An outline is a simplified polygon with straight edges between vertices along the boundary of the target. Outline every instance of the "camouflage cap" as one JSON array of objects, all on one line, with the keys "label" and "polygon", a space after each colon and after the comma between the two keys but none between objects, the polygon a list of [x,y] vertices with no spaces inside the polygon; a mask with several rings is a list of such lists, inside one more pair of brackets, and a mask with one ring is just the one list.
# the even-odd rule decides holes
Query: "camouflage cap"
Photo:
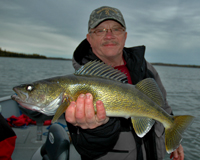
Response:
[{"label": "camouflage cap", "polygon": [[122,14],[118,9],[107,6],[103,6],[101,7],[96,9],[91,13],[90,18],[88,24],[88,31],[93,28],[94,28],[102,22],[106,20],[114,20],[118,22],[124,27],[126,28],[125,22]]}]

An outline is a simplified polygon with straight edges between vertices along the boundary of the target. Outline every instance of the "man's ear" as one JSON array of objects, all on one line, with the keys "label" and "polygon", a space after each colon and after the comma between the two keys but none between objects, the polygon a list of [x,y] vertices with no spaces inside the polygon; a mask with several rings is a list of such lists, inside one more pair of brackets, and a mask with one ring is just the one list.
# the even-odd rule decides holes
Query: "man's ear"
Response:
[{"label": "man's ear", "polygon": [[127,38],[127,32],[125,32],[125,41]]},{"label": "man's ear", "polygon": [[90,41],[91,43],[91,37],[89,33],[86,35],[87,40],[90,44],[91,45]]}]

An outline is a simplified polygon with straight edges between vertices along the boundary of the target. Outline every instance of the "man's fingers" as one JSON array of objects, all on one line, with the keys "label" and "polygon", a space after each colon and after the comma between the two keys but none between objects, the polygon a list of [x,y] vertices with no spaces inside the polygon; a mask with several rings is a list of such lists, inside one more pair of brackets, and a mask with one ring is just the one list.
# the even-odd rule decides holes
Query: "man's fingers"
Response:
[{"label": "man's fingers", "polygon": [[76,110],[76,102],[72,101],[74,102],[71,102],[67,109],[66,108],[65,117],[66,121],[74,125],[76,124],[75,114]]},{"label": "man's fingers", "polygon": [[99,122],[108,121],[108,117],[106,117],[106,110],[105,109],[102,101],[97,101],[96,103],[97,111],[97,115],[96,115],[98,123]]},{"label": "man's fingers", "polygon": [[182,145],[180,145],[178,149],[178,153],[180,158],[180,160],[184,160],[184,151]]},{"label": "man's fingers", "polygon": [[94,123],[95,117],[95,113],[93,103],[93,98],[91,94],[89,93],[87,93],[85,99],[85,111],[86,121],[89,125],[90,124]]},{"label": "man's fingers", "polygon": [[178,158],[178,154],[177,150],[175,150],[173,156],[173,158],[177,159]]},{"label": "man's fingers", "polygon": [[95,114],[95,112],[93,102],[93,98],[92,94],[88,93],[86,95],[82,94],[78,97],[76,102],[71,102],[71,103],[67,109],[65,115],[66,121],[74,125],[74,126],[78,126],[84,129],[88,129],[88,128],[92,129],[97,127],[108,122],[109,118],[106,116],[106,112],[102,101],[98,101],[96,102],[97,114]]},{"label": "man's fingers", "polygon": [[84,104],[85,100],[85,96],[86,95],[82,94],[77,98],[76,105],[76,111],[75,116],[77,123],[81,123],[79,124],[85,123],[85,109]]},{"label": "man's fingers", "polygon": [[184,160],[184,151],[182,145],[180,145],[175,151],[171,153],[170,158],[170,159],[177,160]]}]

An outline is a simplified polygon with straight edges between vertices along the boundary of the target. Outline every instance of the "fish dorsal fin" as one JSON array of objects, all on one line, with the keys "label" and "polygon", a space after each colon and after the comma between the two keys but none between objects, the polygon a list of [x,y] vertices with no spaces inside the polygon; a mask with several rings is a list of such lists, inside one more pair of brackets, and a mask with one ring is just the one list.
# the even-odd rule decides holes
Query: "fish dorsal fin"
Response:
[{"label": "fish dorsal fin", "polygon": [[103,62],[98,61],[94,60],[96,61],[91,61],[87,63],[84,65],[74,73],[75,75],[84,76],[94,76],[108,79],[113,80],[119,81],[124,83],[127,82],[127,78],[125,74],[118,70],[108,65]]},{"label": "fish dorsal fin", "polygon": [[154,79],[150,78],[147,78],[139,82],[135,85],[135,88],[139,90],[147,96],[157,104],[161,107],[163,107],[165,102],[164,103],[164,99],[162,93],[159,88],[157,84]]}]

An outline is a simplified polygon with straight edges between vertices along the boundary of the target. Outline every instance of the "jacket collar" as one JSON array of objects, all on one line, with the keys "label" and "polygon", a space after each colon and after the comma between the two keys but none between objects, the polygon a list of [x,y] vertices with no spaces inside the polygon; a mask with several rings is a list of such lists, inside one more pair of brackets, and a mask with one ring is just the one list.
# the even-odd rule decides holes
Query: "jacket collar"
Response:
[{"label": "jacket collar", "polygon": [[[91,47],[87,39],[84,39],[78,46],[75,50],[73,56],[73,65],[76,70],[82,66],[83,65],[90,61],[95,60],[99,60],[101,61],[92,51]],[[146,46],[138,46],[129,48],[124,47],[123,51],[123,55],[124,59],[127,63],[127,67],[130,72],[131,72],[142,69],[140,67],[142,64],[141,59],[144,59],[145,47]]]}]

